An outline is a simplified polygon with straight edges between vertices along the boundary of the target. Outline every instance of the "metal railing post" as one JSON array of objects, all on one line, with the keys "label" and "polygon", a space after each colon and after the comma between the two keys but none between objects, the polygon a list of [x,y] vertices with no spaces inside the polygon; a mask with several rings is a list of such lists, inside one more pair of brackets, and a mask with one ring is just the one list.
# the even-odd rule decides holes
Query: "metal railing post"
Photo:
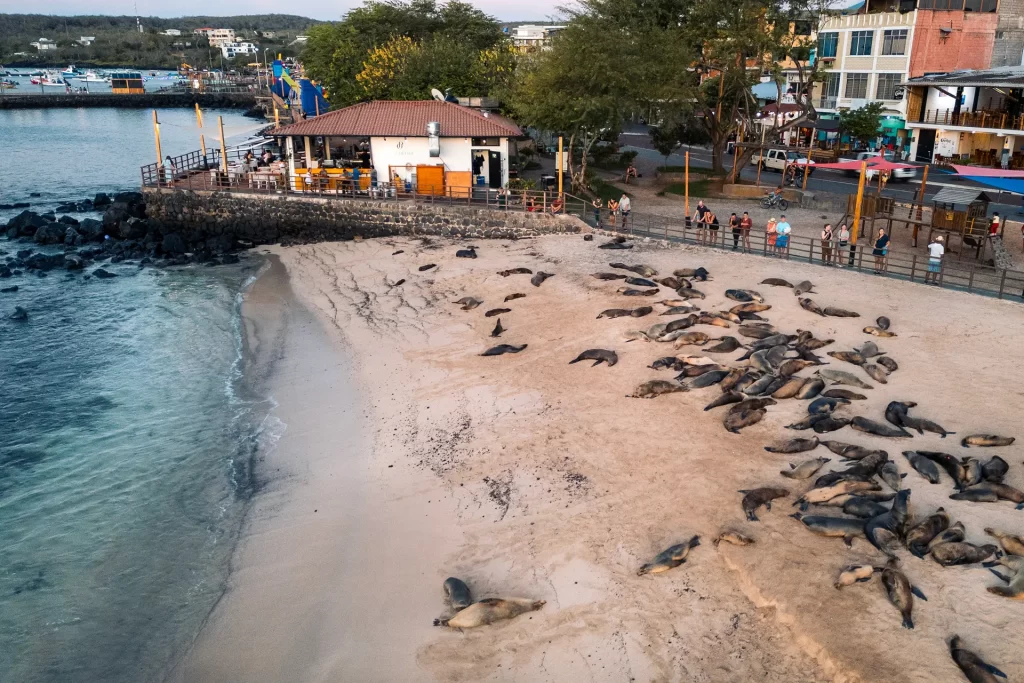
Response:
[{"label": "metal railing post", "polygon": [[969,276],[967,288],[968,293],[972,292],[975,274],[976,264],[972,264]]}]

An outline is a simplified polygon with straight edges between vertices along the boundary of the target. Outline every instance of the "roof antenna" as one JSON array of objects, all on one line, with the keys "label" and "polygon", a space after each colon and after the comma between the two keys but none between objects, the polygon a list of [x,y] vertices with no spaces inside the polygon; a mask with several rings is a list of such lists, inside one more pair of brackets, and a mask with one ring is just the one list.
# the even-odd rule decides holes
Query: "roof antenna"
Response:
[{"label": "roof antenna", "polygon": [[134,1],[134,6],[136,17],[137,28],[139,33],[143,33],[143,29],[141,23],[138,13],[137,4],[137,0]]}]

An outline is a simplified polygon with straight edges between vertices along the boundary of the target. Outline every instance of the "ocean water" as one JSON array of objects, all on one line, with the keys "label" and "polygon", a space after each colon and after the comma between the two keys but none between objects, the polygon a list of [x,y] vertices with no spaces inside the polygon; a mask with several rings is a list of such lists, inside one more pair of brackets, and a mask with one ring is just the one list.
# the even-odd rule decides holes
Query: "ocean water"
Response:
[{"label": "ocean water", "polygon": [[[0,281],[0,288],[17,284],[20,291],[0,294],[0,682],[159,682],[192,641],[224,590],[232,552],[256,478],[252,464],[275,440],[280,429],[267,418],[274,402],[248,389],[240,309],[245,290],[263,265],[255,256],[233,266],[191,267],[161,271],[127,264],[103,265],[120,276],[106,281],[54,271],[44,278],[24,276]],[[147,112],[52,110],[48,112],[0,112],[0,134],[6,163],[0,165],[1,202],[18,201],[29,193],[16,160],[34,157],[39,127],[52,130],[46,142],[64,152],[46,156],[90,174],[70,180],[68,190],[29,201],[60,201],[129,188],[148,145],[125,144],[106,155],[111,166],[101,174],[74,151],[104,138],[126,139],[145,129]],[[29,310],[30,320],[19,324],[6,318],[16,304]],[[0,239],[0,253],[30,247]],[[47,121],[79,122],[75,129],[49,127]],[[51,180],[66,177],[48,170]]]}]

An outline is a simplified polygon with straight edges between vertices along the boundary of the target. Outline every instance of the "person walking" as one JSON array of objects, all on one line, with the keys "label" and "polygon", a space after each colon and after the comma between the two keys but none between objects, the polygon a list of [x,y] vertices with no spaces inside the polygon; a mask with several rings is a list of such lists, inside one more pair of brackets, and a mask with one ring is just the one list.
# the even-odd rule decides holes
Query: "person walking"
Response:
[{"label": "person walking", "polygon": [[825,265],[832,265],[832,255],[833,247],[832,245],[834,237],[832,225],[828,223],[826,223],[822,231],[821,236],[822,260]]},{"label": "person walking", "polygon": [[623,193],[618,203],[620,213],[622,217],[622,228],[624,231],[627,227],[627,223],[631,208],[630,198],[624,193]]},{"label": "person walking", "polygon": [[777,235],[776,242],[776,251],[788,258],[789,241],[791,230],[791,226],[787,220],[785,215],[781,215],[780,220],[776,226],[776,231]]},{"label": "person walking", "polygon": [[777,222],[775,218],[771,217],[768,222],[766,228],[766,253],[773,256],[776,251],[777,231]]},{"label": "person walking", "polygon": [[846,251],[848,247],[850,238],[850,231],[846,223],[844,223],[839,227],[838,234],[838,247],[835,254],[836,261],[839,267],[843,267]]},{"label": "person walking", "polygon": [[611,227],[614,228],[616,224],[616,219],[619,209],[619,202],[614,199],[610,199],[608,203],[608,207],[609,221]]},{"label": "person walking", "polygon": [[751,251],[750,238],[750,232],[752,228],[752,221],[748,212],[744,212],[740,222],[740,229],[745,252]]},{"label": "person walking", "polygon": [[879,228],[878,235],[873,246],[873,254],[875,261],[875,274],[881,274],[885,268],[885,261],[887,256],[890,239],[886,233],[884,228]]},{"label": "person walking", "polygon": [[704,204],[703,200],[699,200],[698,204],[692,219],[696,225],[697,233],[697,244],[703,244],[707,238],[707,232],[708,222],[706,219],[707,214],[710,213],[710,209]]},{"label": "person walking", "polygon": [[733,245],[732,250],[737,250],[739,245],[741,234],[740,220],[735,212],[732,212],[729,221],[733,239]]},{"label": "person walking", "polygon": [[943,243],[944,237],[939,235],[928,244],[929,258],[928,270],[925,275],[925,283],[933,282],[938,285],[938,280],[941,269],[941,263],[945,249]]},{"label": "person walking", "polygon": [[600,228],[601,226],[601,219],[602,201],[600,197],[596,197],[592,202],[592,205],[594,213],[595,223],[595,227]]}]

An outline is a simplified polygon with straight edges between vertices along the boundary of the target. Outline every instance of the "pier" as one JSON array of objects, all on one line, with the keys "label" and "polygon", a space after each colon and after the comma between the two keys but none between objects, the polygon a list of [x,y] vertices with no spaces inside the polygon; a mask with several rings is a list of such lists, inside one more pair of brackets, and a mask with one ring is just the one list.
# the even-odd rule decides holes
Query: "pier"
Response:
[{"label": "pier", "polygon": [[178,93],[116,94],[108,93],[38,94],[18,94],[6,93],[0,97],[0,110],[27,109],[100,107],[113,108],[151,108],[192,107],[197,104],[203,108],[224,108],[249,109],[257,104],[257,92],[211,93],[182,92]]}]

